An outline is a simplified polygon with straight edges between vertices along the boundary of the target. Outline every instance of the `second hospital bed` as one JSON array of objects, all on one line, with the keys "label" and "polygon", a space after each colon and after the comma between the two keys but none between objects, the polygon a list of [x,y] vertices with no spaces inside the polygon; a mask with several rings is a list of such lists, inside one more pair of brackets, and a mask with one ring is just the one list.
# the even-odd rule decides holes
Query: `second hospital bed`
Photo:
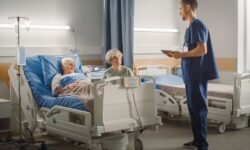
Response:
[{"label": "second hospital bed", "polygon": [[[124,132],[127,133],[134,133],[134,146],[136,150],[143,150],[142,143],[137,136],[145,129],[156,129],[157,125],[161,124],[161,118],[157,116],[157,111],[155,106],[154,89],[155,85],[151,83],[145,84],[136,84],[132,86],[122,84],[126,81],[122,78],[118,78],[96,81],[93,86],[94,100],[94,112],[93,114],[87,111],[85,106],[75,97],[53,97],[50,88],[46,83],[52,78],[45,78],[52,75],[50,69],[56,69],[59,73],[58,65],[60,69],[59,56],[33,56],[26,59],[28,63],[21,70],[20,85],[21,91],[20,95],[22,101],[21,105],[25,120],[23,124],[24,133],[28,133],[32,135],[36,128],[40,128],[44,129],[50,133],[63,136],[73,140],[82,142],[86,144],[86,149],[91,148],[91,145],[102,142],[102,138],[106,137],[108,133]],[[19,85],[17,75],[16,64],[13,63],[9,69],[9,74],[12,92],[11,96],[12,102],[17,97],[18,99],[18,87]],[[81,72],[79,58],[74,56],[76,59],[78,72]],[[119,81],[118,84],[111,84],[112,80]]]},{"label": "second hospital bed", "polygon": [[[250,73],[240,75],[236,75],[234,81],[234,85],[228,85],[212,83],[208,83],[208,99],[207,103],[208,109],[208,121],[218,124],[218,132],[221,133],[225,132],[227,126],[237,129],[249,126],[250,125],[250,121],[249,117],[250,113]],[[164,111],[169,113],[172,115],[176,115],[189,116],[188,110],[186,102],[185,90],[185,86],[182,79],[178,76],[171,74],[171,68],[167,66],[161,65],[147,65],[143,66],[137,66],[137,74],[139,75],[154,76],[156,83],[156,98],[158,110]]]}]

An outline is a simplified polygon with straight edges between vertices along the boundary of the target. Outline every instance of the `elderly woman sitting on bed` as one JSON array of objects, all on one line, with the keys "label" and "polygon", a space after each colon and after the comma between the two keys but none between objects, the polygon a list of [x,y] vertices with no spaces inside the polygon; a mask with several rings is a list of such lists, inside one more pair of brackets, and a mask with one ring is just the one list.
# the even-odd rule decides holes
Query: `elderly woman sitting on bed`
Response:
[{"label": "elderly woman sitting on bed", "polygon": [[112,66],[105,71],[103,78],[104,79],[117,76],[122,77],[134,76],[133,75],[133,73],[131,69],[125,66],[121,65],[122,61],[122,53],[117,49],[112,49],[108,51],[106,55],[106,62],[112,65]]},{"label": "elderly woman sitting on bed", "polygon": [[75,63],[73,59],[71,58],[63,58],[61,62],[62,64],[62,68],[63,74],[57,74],[53,77],[51,86],[53,95],[56,96],[73,96],[77,97],[88,106],[89,109],[91,109],[92,105],[90,100],[94,99],[93,98],[92,91],[91,92],[92,86],[91,81],[87,79],[87,78],[84,74],[80,73],[75,73]]}]

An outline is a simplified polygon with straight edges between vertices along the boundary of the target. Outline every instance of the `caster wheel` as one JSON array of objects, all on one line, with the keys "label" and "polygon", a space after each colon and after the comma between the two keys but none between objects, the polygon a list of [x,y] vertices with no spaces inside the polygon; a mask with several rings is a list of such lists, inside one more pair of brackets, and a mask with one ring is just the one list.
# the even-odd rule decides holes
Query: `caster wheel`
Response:
[{"label": "caster wheel", "polygon": [[226,125],[224,123],[220,123],[222,124],[219,124],[217,129],[218,133],[223,134],[224,133],[226,129]]},{"label": "caster wheel", "polygon": [[136,139],[135,142],[135,150],[143,150],[143,143],[140,139]]},{"label": "caster wheel", "polygon": [[32,140],[33,140],[33,135],[32,131],[28,128],[28,124],[25,120],[25,122],[22,122],[22,129],[23,133],[22,133],[25,138],[25,139]]},{"label": "caster wheel", "polygon": [[174,114],[170,113],[168,115],[169,118],[174,118],[175,117]]},{"label": "caster wheel", "polygon": [[24,139],[33,140],[33,134],[28,128],[25,130],[23,130],[23,136],[26,138]]},{"label": "caster wheel", "polygon": [[85,143],[84,146],[84,150],[92,150],[93,149],[91,145]]},{"label": "caster wheel", "polygon": [[248,126],[250,129],[250,116],[248,119]]},{"label": "caster wheel", "polygon": [[43,142],[40,146],[40,149],[38,150],[47,150],[46,144],[44,143]]}]

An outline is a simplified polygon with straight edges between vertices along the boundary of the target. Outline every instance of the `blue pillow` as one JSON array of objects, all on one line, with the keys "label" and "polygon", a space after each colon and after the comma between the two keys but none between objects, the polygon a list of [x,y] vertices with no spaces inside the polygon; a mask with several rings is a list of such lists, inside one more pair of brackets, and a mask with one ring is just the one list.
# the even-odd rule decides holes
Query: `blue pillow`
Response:
[{"label": "blue pillow", "polygon": [[62,74],[62,70],[61,63],[62,58],[68,57],[73,58],[76,64],[75,72],[78,73],[82,73],[82,66],[79,58],[78,55],[62,56],[49,56],[43,55],[42,57],[41,55],[42,63],[42,68],[43,72],[44,82],[47,87],[51,88],[51,83],[54,76],[58,73]]}]

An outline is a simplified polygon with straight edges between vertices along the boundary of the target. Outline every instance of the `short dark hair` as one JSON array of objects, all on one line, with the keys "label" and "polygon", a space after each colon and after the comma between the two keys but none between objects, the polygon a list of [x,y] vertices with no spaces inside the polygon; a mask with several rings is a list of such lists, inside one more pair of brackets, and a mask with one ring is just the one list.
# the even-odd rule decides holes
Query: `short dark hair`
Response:
[{"label": "short dark hair", "polygon": [[192,10],[196,10],[198,7],[198,5],[197,0],[181,0],[181,3],[190,5],[192,9]]}]

